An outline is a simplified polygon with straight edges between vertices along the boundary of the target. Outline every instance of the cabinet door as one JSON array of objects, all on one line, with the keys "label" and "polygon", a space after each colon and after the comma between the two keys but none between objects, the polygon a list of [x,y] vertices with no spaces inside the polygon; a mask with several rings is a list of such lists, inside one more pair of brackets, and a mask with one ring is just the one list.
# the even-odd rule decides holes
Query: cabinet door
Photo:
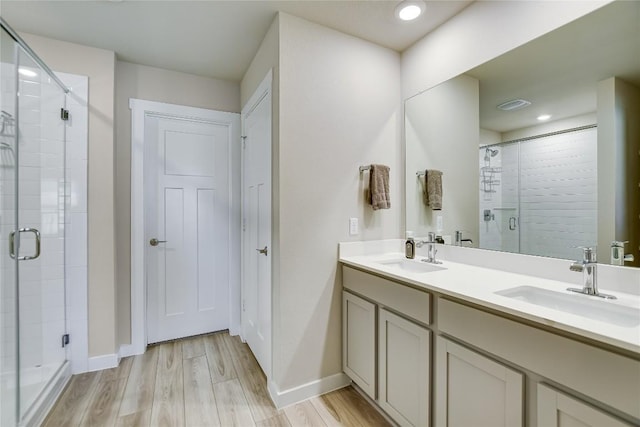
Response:
[{"label": "cabinet door", "polygon": [[501,364],[444,338],[437,336],[436,347],[436,425],[440,427],[511,427],[522,426],[524,422],[524,406],[523,375]]},{"label": "cabinet door", "polygon": [[383,309],[379,309],[379,403],[383,410],[388,414],[401,426],[429,426],[429,393],[430,383],[429,379],[430,363],[430,331]]},{"label": "cabinet door", "polygon": [[598,410],[577,399],[570,397],[551,388],[543,384],[538,384],[537,389],[537,415],[539,427],[628,427],[629,425],[622,422],[605,413]]},{"label": "cabinet door", "polygon": [[375,356],[376,352],[375,343],[375,305],[347,292],[343,292],[343,371],[364,391],[375,400],[376,383],[375,378]]}]

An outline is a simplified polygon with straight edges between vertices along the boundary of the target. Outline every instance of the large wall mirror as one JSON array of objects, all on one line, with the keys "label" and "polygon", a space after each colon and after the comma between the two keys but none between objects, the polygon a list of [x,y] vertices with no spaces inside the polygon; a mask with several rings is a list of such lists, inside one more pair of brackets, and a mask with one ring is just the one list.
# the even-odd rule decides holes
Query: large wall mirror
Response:
[{"label": "large wall mirror", "polygon": [[[640,266],[640,1],[617,1],[450,80],[408,99],[405,106],[406,164],[406,228],[419,237],[433,231],[447,237],[459,229],[471,247],[569,259],[581,258],[581,246],[598,246],[598,262],[611,263],[612,243],[627,241],[624,252],[630,255],[624,265]],[[442,210],[432,210],[425,201],[425,170],[442,170]]]}]

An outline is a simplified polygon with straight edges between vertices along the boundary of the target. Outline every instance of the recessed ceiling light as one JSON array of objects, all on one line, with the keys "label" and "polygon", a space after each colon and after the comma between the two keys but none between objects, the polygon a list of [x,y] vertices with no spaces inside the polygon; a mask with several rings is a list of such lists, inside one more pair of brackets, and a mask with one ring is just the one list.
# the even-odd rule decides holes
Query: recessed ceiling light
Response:
[{"label": "recessed ceiling light", "polygon": [[539,121],[544,121],[549,120],[552,116],[548,114],[544,114],[537,117],[538,122]]},{"label": "recessed ceiling light", "polygon": [[24,68],[20,67],[18,70],[19,74],[20,74],[26,77],[36,77],[38,74],[35,72],[31,70]]},{"label": "recessed ceiling light", "polygon": [[524,108],[532,104],[531,103],[531,102],[524,99],[514,99],[509,101],[508,101],[501,104],[497,106],[498,109],[506,111],[510,111],[519,109]]},{"label": "recessed ceiling light", "polygon": [[415,19],[419,17],[423,12],[425,8],[425,5],[423,1],[402,1],[396,8],[396,17],[404,21],[410,21]]}]

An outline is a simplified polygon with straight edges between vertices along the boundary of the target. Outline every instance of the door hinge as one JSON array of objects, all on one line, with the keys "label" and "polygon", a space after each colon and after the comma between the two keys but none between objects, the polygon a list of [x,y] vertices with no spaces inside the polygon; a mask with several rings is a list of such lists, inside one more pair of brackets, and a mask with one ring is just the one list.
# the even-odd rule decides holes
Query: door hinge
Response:
[{"label": "door hinge", "polygon": [[63,348],[68,345],[69,345],[70,341],[70,336],[69,334],[65,334],[63,335],[62,336],[61,343]]},{"label": "door hinge", "polygon": [[246,218],[243,218],[242,223],[242,230],[243,232],[246,231]]},{"label": "door hinge", "polygon": [[246,305],[245,302],[245,301],[243,298],[242,305],[242,310],[244,313]]},{"label": "door hinge", "polygon": [[60,109],[60,114],[61,120],[65,121],[69,120],[69,111],[63,108]]},{"label": "door hinge", "polygon": [[246,147],[246,142],[247,136],[241,136],[242,142],[242,148],[245,149]]}]

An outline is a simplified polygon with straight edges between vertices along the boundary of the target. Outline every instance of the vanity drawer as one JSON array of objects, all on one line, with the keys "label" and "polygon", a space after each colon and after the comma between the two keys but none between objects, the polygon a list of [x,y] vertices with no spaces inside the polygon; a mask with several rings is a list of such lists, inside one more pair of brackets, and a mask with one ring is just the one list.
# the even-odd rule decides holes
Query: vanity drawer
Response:
[{"label": "vanity drawer", "polygon": [[342,267],[343,277],[343,287],[372,300],[381,305],[391,309],[424,324],[431,324],[431,296],[428,292],[415,289],[411,287],[345,266]]},{"label": "vanity drawer", "polygon": [[640,419],[640,402],[638,395],[640,388],[640,361],[614,352],[552,333],[489,313],[446,299],[438,298],[437,323],[440,331],[532,372],[536,373],[632,416]]}]

